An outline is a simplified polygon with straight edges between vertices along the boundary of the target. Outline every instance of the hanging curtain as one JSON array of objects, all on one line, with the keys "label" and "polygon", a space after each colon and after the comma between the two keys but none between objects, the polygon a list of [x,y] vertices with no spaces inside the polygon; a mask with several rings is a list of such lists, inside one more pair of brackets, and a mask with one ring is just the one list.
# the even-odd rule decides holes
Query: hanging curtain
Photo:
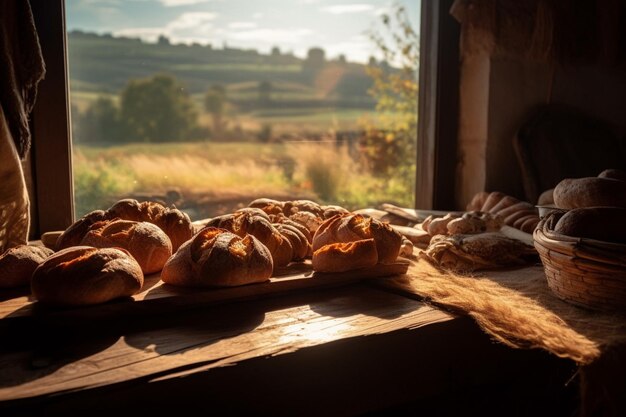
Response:
[{"label": "hanging curtain", "polygon": [[20,159],[25,157],[30,147],[29,115],[35,103],[38,82],[42,79],[45,73],[45,68],[29,2],[25,0],[0,0],[0,253],[11,247],[21,244],[27,243],[29,227],[29,201]]}]

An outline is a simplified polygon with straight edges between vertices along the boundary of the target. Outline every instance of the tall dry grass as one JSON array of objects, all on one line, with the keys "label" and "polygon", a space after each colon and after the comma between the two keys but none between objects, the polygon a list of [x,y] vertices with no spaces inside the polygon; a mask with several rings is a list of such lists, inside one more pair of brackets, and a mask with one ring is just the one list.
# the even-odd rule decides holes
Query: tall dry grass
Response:
[{"label": "tall dry grass", "polygon": [[265,196],[281,196],[289,197],[310,196],[323,203],[342,205],[350,209],[373,206],[385,201],[408,205],[412,204],[412,194],[408,193],[397,180],[374,177],[349,154],[346,146],[337,146],[334,141],[315,141],[311,142],[291,142],[278,146],[270,144],[243,144],[240,151],[235,143],[216,143],[200,145],[183,144],[179,147],[172,145],[132,145],[101,148],[76,147],[74,153],[74,170],[75,204],[79,215],[95,209],[105,209],[118,199],[140,195],[163,195],[172,190],[177,191],[185,197],[188,204],[194,204],[193,199],[199,204],[209,196],[213,200],[241,195],[242,202]]}]

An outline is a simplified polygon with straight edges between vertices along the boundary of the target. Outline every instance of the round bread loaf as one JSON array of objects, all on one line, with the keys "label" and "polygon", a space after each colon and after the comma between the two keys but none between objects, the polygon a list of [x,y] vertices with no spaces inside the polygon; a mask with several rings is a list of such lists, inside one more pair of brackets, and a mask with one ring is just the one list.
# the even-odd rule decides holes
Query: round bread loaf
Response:
[{"label": "round bread loaf", "polygon": [[378,262],[385,263],[390,263],[395,261],[399,254],[402,241],[402,235],[396,231],[387,224],[374,219],[365,217],[359,214],[350,214],[348,215],[338,215],[327,220],[321,225],[314,235],[312,248],[314,253],[323,246],[334,243],[346,243],[360,240],[373,238],[376,246]]},{"label": "round bread loaf", "polygon": [[600,178],[608,178],[615,179],[623,181],[626,181],[626,171],[625,171],[618,169],[607,169],[603,171],[597,176]]},{"label": "round bread loaf", "polygon": [[169,238],[162,229],[152,223],[118,219],[111,221],[106,221],[95,223],[82,240],[81,245],[100,248],[111,247],[118,247],[126,249],[138,262],[144,274],[149,274],[161,271],[166,262],[172,254],[172,246]]},{"label": "round bread loaf", "polygon": [[179,286],[202,287],[229,287],[267,281],[271,277],[273,270],[273,264],[270,252],[258,239],[251,235],[241,237],[227,230],[211,227],[207,227],[181,246],[178,250],[168,261],[162,271],[161,278],[165,283]]},{"label": "round bread loaf", "polygon": [[109,219],[107,212],[100,210],[96,210],[86,214],[67,228],[58,238],[56,242],[56,251],[74,246],[78,246],[86,234],[94,223]]},{"label": "round bread loaf", "polygon": [[327,244],[313,252],[312,261],[313,270],[319,272],[341,272],[363,268],[371,267],[377,264],[379,260],[377,246],[374,238],[354,241]]},{"label": "round bread loaf", "polygon": [[554,231],[561,234],[574,237],[586,238],[609,242],[626,244],[626,209],[617,207],[590,207],[588,208],[580,208],[571,210],[562,215],[554,227]]},{"label": "round bread loaf", "polygon": [[41,246],[19,245],[5,251],[0,257],[0,288],[9,288],[29,285],[34,271],[46,258],[53,254],[53,250]]},{"label": "round bread loaf", "polygon": [[294,258],[294,251],[290,241],[285,237],[264,217],[247,212],[240,212],[216,217],[207,223],[207,227],[213,227],[225,229],[241,237],[248,235],[252,235],[268,248],[272,257],[274,266],[279,267],[288,265]]},{"label": "round bread loaf", "polygon": [[166,207],[159,203],[150,201],[140,202],[133,199],[125,199],[119,201],[110,208],[107,212],[108,219],[120,218],[121,219],[153,223],[162,229],[170,239],[173,251],[176,251],[181,245],[192,237],[194,230],[189,216],[185,213],[175,208]]},{"label": "round bread loaf", "polygon": [[139,291],[143,285],[144,277],[140,267],[136,260],[125,250],[120,248],[105,248],[101,249],[83,246],[75,246],[60,251],[47,258],[33,273],[31,284],[32,293],[35,298],[43,303],[60,306],[77,306],[103,303],[116,298],[131,296]]},{"label": "round bread loaf", "polygon": [[565,179],[558,183],[554,190],[554,200],[556,207],[563,209],[570,209],[586,207],[597,207],[601,206],[614,207],[626,207],[626,182],[609,178],[586,177],[575,179]]}]

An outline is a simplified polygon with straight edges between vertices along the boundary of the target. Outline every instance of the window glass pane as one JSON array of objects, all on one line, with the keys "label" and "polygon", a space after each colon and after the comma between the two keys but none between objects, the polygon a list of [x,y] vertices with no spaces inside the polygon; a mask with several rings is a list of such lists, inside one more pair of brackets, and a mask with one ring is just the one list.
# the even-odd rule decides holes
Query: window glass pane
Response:
[{"label": "window glass pane", "polygon": [[178,206],[196,220],[228,212],[262,196],[283,200],[304,198],[354,209],[388,202],[411,207],[414,201],[419,7],[419,1],[362,0],[357,3],[317,0],[66,0],[73,143],[73,161],[76,215],[80,216],[93,209],[105,209],[120,198],[155,199]]}]

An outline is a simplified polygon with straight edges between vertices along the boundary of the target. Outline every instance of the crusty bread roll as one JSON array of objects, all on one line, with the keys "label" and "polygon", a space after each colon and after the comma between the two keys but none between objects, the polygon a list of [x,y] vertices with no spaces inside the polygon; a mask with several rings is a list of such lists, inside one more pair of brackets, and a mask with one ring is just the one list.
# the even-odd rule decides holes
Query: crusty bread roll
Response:
[{"label": "crusty bread roll", "polygon": [[471,201],[468,204],[466,208],[467,211],[481,211],[490,193],[485,191],[482,191],[476,194],[475,194]]},{"label": "crusty bread roll", "polygon": [[133,199],[125,199],[119,201],[110,208],[107,212],[108,219],[119,218],[125,220],[143,221],[153,223],[162,229],[170,239],[174,251],[193,236],[194,231],[189,216],[185,213],[175,208],[166,207],[156,202],[147,201],[141,203]]},{"label": "crusty bread roll", "polygon": [[300,212],[308,212],[313,214],[319,217],[323,218],[324,210],[321,205],[313,201],[309,200],[295,200],[291,201],[285,201],[283,205],[283,212],[288,216]]},{"label": "crusty bread roll", "polygon": [[312,259],[312,264],[314,271],[321,272],[341,272],[375,266],[378,262],[378,254],[377,247],[374,238],[354,241],[327,244],[314,251]]},{"label": "crusty bread roll", "polygon": [[162,229],[152,223],[118,219],[111,221],[106,221],[95,223],[82,240],[81,245],[100,248],[111,247],[118,247],[126,249],[138,262],[144,274],[158,273],[172,254],[172,246],[169,238]]},{"label": "crusty bread roll", "polygon": [[109,219],[107,212],[100,210],[96,210],[86,214],[71,225],[60,235],[56,242],[56,251],[61,250],[73,246],[78,246],[87,232],[94,223]]},{"label": "crusty bread roll", "polygon": [[291,261],[300,261],[306,258],[311,251],[311,246],[305,235],[295,226],[289,223],[278,223],[273,226],[278,230],[281,235],[289,240],[291,244],[293,252]]},{"label": "crusty bread roll", "polygon": [[83,246],[75,246],[60,251],[47,258],[33,273],[31,284],[32,293],[35,298],[43,303],[60,306],[78,306],[102,303],[116,298],[130,296],[138,292],[143,285],[144,277],[139,264],[126,250],[118,248],[105,248],[101,249]]},{"label": "crusty bread roll", "polygon": [[499,231],[503,224],[502,218],[492,213],[476,211],[471,211],[463,214],[461,217],[448,222],[446,227],[448,235],[457,234],[474,234],[478,233]]},{"label": "crusty bread roll", "polygon": [[336,205],[324,205],[323,207],[322,205],[323,213],[323,218],[326,219],[330,218],[338,214],[348,214],[351,212],[343,207]]},{"label": "crusty bread roll", "polygon": [[193,236],[194,230],[193,226],[188,215],[178,209],[165,207],[159,203],[147,201],[141,203],[133,199],[125,199],[117,202],[106,211],[97,210],[87,214],[70,226],[59,238],[56,245],[57,250],[81,244],[82,240],[93,224],[100,221],[118,219],[152,223],[161,228],[170,239],[173,251]]},{"label": "crusty bread roll", "polygon": [[161,278],[165,283],[179,286],[202,287],[227,287],[267,281],[271,277],[273,270],[273,264],[270,252],[258,239],[251,235],[241,237],[227,230],[211,227],[206,227],[179,248],[177,252],[169,259],[162,271]]},{"label": "crusty bread roll", "polygon": [[218,216],[207,223],[207,227],[212,227],[221,228],[231,232],[241,237],[245,237],[248,234],[255,236],[259,241],[269,249],[275,267],[280,267],[288,265],[294,258],[294,252],[290,241],[279,232],[266,218],[247,212],[242,212]]},{"label": "crusty bread roll", "polygon": [[554,202],[557,207],[563,209],[572,209],[576,208],[605,206],[610,207],[626,207],[626,182],[620,180],[608,178],[588,177],[583,178],[571,179],[564,179],[558,183],[554,190]]},{"label": "crusty bread roll", "polygon": [[586,238],[615,243],[626,243],[626,209],[617,207],[590,207],[573,209],[563,214],[554,227],[554,231],[561,234],[574,237]]},{"label": "crusty bread roll", "polygon": [[550,188],[542,192],[538,198],[537,204],[541,206],[550,205],[554,204],[554,188]]},{"label": "crusty bread roll", "polygon": [[19,245],[5,251],[0,257],[0,288],[9,288],[29,285],[34,271],[43,261],[53,253],[53,250],[41,246],[23,245]]},{"label": "crusty bread roll", "polygon": [[514,227],[527,233],[531,233],[539,222],[539,217],[537,208],[533,205],[527,202],[522,201],[498,191],[489,193],[485,197],[485,192],[478,193],[472,200],[468,207],[475,207],[482,201],[484,201],[482,207],[472,209],[482,212],[488,212],[502,218],[505,225]]},{"label": "crusty bread roll", "polygon": [[618,169],[607,169],[603,171],[597,176],[600,178],[608,178],[615,179],[623,181],[626,181],[626,171],[625,171]]},{"label": "crusty bread roll", "polygon": [[402,242],[402,235],[393,229],[387,224],[374,219],[365,217],[359,214],[349,214],[347,215],[337,215],[325,221],[318,229],[313,238],[313,249],[314,253],[323,246],[335,243],[346,243],[360,240],[373,238],[376,246],[378,262],[385,263],[390,263],[395,261],[398,256]]}]

